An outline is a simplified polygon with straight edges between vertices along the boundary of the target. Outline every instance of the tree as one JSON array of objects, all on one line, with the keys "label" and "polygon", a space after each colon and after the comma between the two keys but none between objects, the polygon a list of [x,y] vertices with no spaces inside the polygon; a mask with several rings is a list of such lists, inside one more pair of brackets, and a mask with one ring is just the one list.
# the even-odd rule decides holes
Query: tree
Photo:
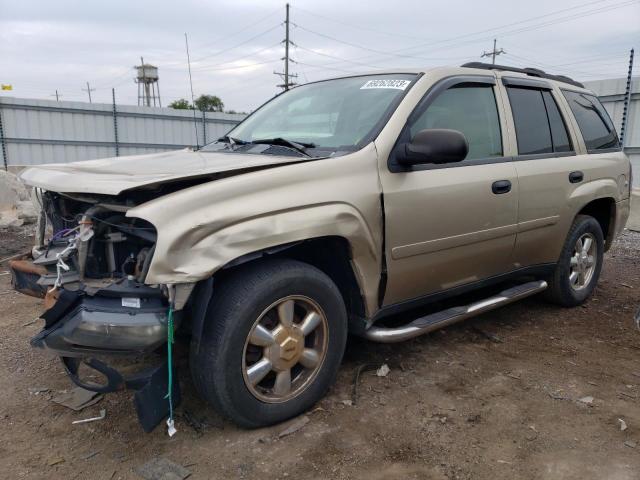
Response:
[{"label": "tree", "polygon": [[222,112],[224,108],[224,105],[222,101],[218,96],[212,95],[201,95],[194,102],[197,109],[201,111],[214,112]]},{"label": "tree", "polygon": [[178,109],[183,110],[192,109],[192,107],[189,102],[188,100],[182,98],[172,102],[169,104],[169,108]]}]

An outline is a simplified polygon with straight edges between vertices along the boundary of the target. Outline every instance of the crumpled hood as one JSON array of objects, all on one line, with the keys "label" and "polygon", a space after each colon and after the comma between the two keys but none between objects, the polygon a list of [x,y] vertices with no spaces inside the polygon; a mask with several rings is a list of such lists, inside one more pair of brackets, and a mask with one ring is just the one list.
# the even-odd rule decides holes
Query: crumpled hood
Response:
[{"label": "crumpled hood", "polygon": [[116,195],[126,190],[181,179],[238,170],[300,162],[309,159],[302,157],[294,157],[269,155],[225,153],[184,150],[142,155],[115,157],[95,160],[58,164],[47,164],[31,167],[23,171],[19,176],[25,184],[51,191],[69,193],[90,193]]}]

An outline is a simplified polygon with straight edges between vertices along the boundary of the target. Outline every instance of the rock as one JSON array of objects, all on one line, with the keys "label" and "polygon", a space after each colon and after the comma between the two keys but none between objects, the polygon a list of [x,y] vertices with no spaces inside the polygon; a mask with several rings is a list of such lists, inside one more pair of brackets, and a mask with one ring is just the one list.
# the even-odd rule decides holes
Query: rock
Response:
[{"label": "rock", "polygon": [[32,223],[36,221],[38,215],[38,211],[35,204],[31,199],[29,190],[20,182],[16,175],[5,171],[0,171],[0,227],[9,226],[20,226],[24,224]]},{"label": "rock", "polygon": [[626,423],[623,419],[619,418],[618,421],[620,424],[620,430],[623,431],[627,430],[627,428],[628,428]]},{"label": "rock", "polygon": [[278,438],[282,438],[298,431],[304,427],[310,421],[308,416],[302,416],[294,421],[286,428],[278,434]]},{"label": "rock", "polygon": [[624,442],[624,445],[630,448],[636,448],[637,444],[636,442],[628,440]]},{"label": "rock", "polygon": [[387,364],[383,364],[376,372],[376,375],[379,377],[385,377],[389,374],[390,370],[390,369]]},{"label": "rock", "polygon": [[191,472],[182,466],[162,457],[156,457],[143,465],[135,469],[136,473],[146,480],[183,480],[190,476]]},{"label": "rock", "polygon": [[79,411],[100,401],[103,397],[101,394],[78,387],[74,387],[68,391],[62,392],[54,396],[51,400],[52,401],[59,404],[76,411]]}]

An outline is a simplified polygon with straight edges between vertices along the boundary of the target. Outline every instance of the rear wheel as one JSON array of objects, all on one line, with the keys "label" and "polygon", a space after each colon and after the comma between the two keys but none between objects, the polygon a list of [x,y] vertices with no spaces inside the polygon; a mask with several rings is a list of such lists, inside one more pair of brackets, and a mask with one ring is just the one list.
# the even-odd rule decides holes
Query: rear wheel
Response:
[{"label": "rear wheel", "polygon": [[241,426],[255,427],[273,424],[294,416],[309,408],[322,397],[335,379],[344,350],[347,333],[346,311],[340,292],[328,276],[314,267],[300,262],[288,260],[272,260],[239,269],[220,284],[211,304],[199,347],[192,346],[191,367],[195,384],[200,393],[216,408]]},{"label": "rear wheel", "polygon": [[603,262],[604,242],[602,230],[599,223],[592,216],[578,215],[575,220],[569,232],[558,263],[550,280],[547,295],[550,300],[562,306],[571,307],[582,304],[592,293],[598,281]]}]

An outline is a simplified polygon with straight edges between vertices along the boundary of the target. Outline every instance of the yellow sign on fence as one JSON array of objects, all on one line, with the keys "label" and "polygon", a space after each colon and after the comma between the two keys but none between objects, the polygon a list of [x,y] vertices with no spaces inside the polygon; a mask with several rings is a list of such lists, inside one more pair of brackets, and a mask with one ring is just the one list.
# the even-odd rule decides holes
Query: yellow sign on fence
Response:
[{"label": "yellow sign on fence", "polygon": [[5,90],[10,91],[12,90],[12,85],[8,84],[1,84],[1,90]]}]

